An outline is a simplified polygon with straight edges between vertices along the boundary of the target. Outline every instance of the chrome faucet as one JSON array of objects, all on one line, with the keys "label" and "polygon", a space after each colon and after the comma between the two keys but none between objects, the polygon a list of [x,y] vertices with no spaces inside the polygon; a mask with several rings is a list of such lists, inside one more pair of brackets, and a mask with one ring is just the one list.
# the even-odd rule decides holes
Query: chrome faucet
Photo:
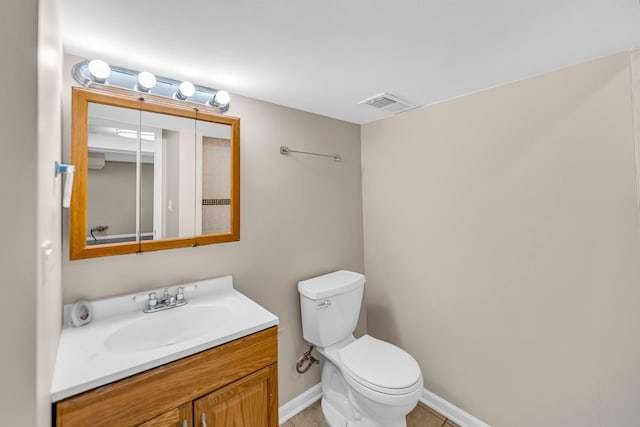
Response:
[{"label": "chrome faucet", "polygon": [[187,304],[188,301],[184,298],[184,287],[178,287],[175,295],[171,295],[168,288],[165,288],[163,297],[159,300],[155,292],[150,292],[147,298],[148,302],[147,306],[142,311],[146,313],[151,313],[181,306]]}]

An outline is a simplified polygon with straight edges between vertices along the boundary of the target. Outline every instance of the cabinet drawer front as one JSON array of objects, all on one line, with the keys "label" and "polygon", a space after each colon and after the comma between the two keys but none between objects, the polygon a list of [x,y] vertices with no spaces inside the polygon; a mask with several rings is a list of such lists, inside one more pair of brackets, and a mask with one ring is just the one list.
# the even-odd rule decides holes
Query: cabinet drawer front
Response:
[{"label": "cabinet drawer front", "polygon": [[103,426],[135,426],[149,420],[155,416],[164,413],[270,365],[277,361],[277,328],[273,327],[165,365],[56,403],[56,418],[58,427]]}]

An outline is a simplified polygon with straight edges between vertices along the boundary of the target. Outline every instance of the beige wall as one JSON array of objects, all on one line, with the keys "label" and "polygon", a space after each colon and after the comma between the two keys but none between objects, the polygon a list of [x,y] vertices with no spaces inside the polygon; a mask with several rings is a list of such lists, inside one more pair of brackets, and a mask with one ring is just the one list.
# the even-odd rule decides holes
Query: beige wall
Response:
[{"label": "beige wall", "polygon": [[368,332],[403,346],[417,358],[424,373],[425,387],[495,427],[629,426],[638,424],[640,385],[640,247],[628,53],[624,53],[362,126],[363,193]]},{"label": "beige wall", "polygon": [[0,156],[3,160],[1,187],[0,217],[3,225],[3,244],[0,250],[0,269],[2,273],[3,293],[11,298],[0,298],[0,341],[3,347],[0,356],[0,412],[4,415],[3,422],[18,425],[34,425],[36,421],[36,354],[37,262],[36,258],[37,226],[37,120],[37,31],[38,1],[30,0],[23,2],[0,2],[0,17],[1,23],[0,51],[5,58],[10,58],[0,69],[0,79],[4,82],[3,97],[11,102],[0,102],[0,114],[4,134],[0,146]]},{"label": "beige wall", "polygon": [[[4,243],[0,252],[0,268],[2,272],[3,296],[0,300],[0,339],[2,346],[0,353],[0,411],[3,415],[2,424],[21,426],[49,426],[51,418],[49,392],[60,326],[61,299],[60,294],[60,179],[54,177],[54,161],[60,155],[60,78],[61,56],[57,19],[57,2],[53,0],[2,2],[0,6],[0,51],[6,60],[0,70],[0,79],[7,83],[2,92],[7,101],[0,105],[4,141],[0,145],[0,157],[4,160],[0,180],[2,232]],[[41,256],[40,243],[49,240],[52,251],[48,260]]]},{"label": "beige wall", "polygon": [[[65,304],[81,298],[96,298],[219,275],[232,274],[238,289],[280,317],[279,355],[280,404],[284,403],[318,382],[320,377],[318,367],[303,376],[295,373],[295,360],[307,348],[302,338],[297,284],[300,280],[341,268],[363,271],[360,147],[360,126],[234,95],[229,115],[241,118],[241,242],[131,255],[68,262],[66,243],[63,257],[63,293]],[[286,157],[279,154],[280,144],[303,150],[342,154],[343,159],[340,163],[324,158],[291,155]],[[70,90],[68,78],[63,95],[64,104],[63,113],[64,144],[68,151],[70,122],[69,111]],[[75,59],[67,58],[65,78]],[[65,226],[64,238],[66,242],[68,233]]]}]

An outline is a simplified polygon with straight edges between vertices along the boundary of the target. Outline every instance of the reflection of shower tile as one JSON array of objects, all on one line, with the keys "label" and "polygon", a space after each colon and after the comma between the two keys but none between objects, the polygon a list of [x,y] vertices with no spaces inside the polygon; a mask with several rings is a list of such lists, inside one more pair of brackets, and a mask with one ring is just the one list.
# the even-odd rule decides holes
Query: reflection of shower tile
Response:
[{"label": "reflection of shower tile", "polygon": [[228,198],[230,191],[230,141],[227,139],[204,137],[202,146],[203,154],[202,158],[203,198]]},{"label": "reflection of shower tile", "polygon": [[202,234],[213,234],[230,232],[230,205],[204,205],[202,208]]},{"label": "reflection of shower tile", "polygon": [[230,185],[223,186],[219,183],[213,175],[203,175],[202,192],[203,198],[230,198]]},{"label": "reflection of shower tile", "polygon": [[205,206],[212,206],[229,205],[231,204],[231,200],[227,198],[206,198],[202,200],[202,205]]},{"label": "reflection of shower tile", "polygon": [[202,193],[203,198],[213,198],[213,188],[211,176],[208,174],[203,174]]}]

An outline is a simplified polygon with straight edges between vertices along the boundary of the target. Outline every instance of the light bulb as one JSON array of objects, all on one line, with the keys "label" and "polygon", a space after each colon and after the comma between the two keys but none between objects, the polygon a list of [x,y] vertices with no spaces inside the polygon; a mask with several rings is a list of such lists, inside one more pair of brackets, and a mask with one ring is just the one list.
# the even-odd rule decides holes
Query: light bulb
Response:
[{"label": "light bulb", "polygon": [[137,81],[138,89],[142,91],[147,92],[151,89],[156,86],[157,81],[155,75],[149,72],[143,71],[138,74]]},{"label": "light bulb", "polygon": [[185,100],[194,95],[196,91],[195,87],[191,82],[185,81],[179,85],[178,93],[177,91],[176,95],[178,99]]},{"label": "light bulb", "polygon": [[104,83],[111,73],[111,69],[107,63],[103,61],[98,59],[93,59],[88,64],[88,69],[92,79],[93,80],[98,83]]},{"label": "light bulb", "polygon": [[230,100],[230,96],[228,92],[223,90],[220,90],[216,92],[216,93],[213,97],[210,103],[212,105],[218,107],[224,107],[229,104]]}]

